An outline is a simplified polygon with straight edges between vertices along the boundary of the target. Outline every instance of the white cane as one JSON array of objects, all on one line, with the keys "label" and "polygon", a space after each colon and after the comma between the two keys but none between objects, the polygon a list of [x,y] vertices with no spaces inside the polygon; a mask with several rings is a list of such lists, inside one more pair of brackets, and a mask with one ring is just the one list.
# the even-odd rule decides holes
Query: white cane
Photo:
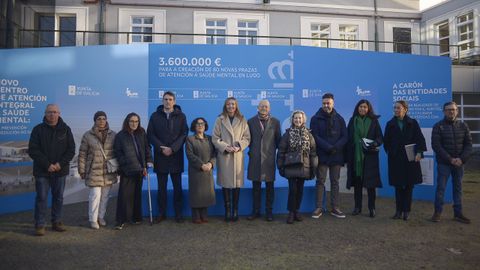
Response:
[{"label": "white cane", "polygon": [[147,185],[148,193],[149,211],[150,224],[152,227],[153,223],[152,206],[151,198],[151,194],[150,179],[148,171],[148,168],[147,171]]}]

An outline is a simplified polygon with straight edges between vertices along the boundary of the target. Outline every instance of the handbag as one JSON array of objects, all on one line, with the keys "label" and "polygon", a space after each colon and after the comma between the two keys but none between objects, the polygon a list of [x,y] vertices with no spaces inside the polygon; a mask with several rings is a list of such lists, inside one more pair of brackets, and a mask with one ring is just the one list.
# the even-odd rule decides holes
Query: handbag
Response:
[{"label": "handbag", "polygon": [[291,152],[286,153],[284,165],[286,166],[290,166],[302,164],[303,166],[303,153],[302,149],[299,149],[299,150]]},{"label": "handbag", "polygon": [[116,173],[118,173],[117,172],[119,168],[119,164],[116,158],[108,159],[107,158],[102,146],[99,143],[100,149],[101,151],[107,163],[106,162],[107,168],[107,172],[111,174]]}]

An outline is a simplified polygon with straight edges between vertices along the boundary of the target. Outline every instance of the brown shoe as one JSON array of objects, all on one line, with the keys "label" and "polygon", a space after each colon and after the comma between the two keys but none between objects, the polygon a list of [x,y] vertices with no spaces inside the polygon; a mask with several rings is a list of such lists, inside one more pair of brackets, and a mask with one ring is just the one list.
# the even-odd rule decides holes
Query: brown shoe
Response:
[{"label": "brown shoe", "polygon": [[471,223],[470,219],[469,219],[466,217],[461,213],[460,214],[456,214],[454,217],[455,220],[462,223],[466,224],[470,224]]},{"label": "brown shoe", "polygon": [[38,236],[44,236],[45,234],[45,227],[43,226],[38,226],[40,227],[36,227],[35,230],[35,235]]},{"label": "brown shoe", "polygon": [[432,222],[440,222],[441,213],[435,212],[434,213],[431,219]]},{"label": "brown shoe", "polygon": [[52,230],[59,232],[65,232],[66,230],[65,226],[61,223],[63,222],[56,222],[52,224]]}]

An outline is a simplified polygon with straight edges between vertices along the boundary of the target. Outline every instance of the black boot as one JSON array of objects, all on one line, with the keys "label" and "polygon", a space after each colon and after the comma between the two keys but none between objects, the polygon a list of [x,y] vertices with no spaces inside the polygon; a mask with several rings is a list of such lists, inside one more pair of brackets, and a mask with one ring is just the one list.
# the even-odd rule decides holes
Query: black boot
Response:
[{"label": "black boot", "polygon": [[294,220],[294,212],[290,211],[287,218],[287,224],[293,224]]},{"label": "black boot", "polygon": [[409,212],[404,212],[403,215],[403,220],[406,221],[409,219]]},{"label": "black boot", "polygon": [[396,211],[394,216],[392,216],[392,219],[401,219],[402,217],[402,212],[400,211]]},{"label": "black boot", "polygon": [[303,218],[297,209],[294,213],[294,220],[299,222],[303,221]]},{"label": "black boot", "polygon": [[374,218],[376,216],[376,212],[375,209],[370,209],[369,212],[369,216],[370,218]]},{"label": "black boot", "polygon": [[231,202],[230,193],[230,189],[224,188],[222,188],[223,195],[224,199],[225,215],[225,221],[228,222],[231,220]]},{"label": "black boot", "polygon": [[232,207],[232,221],[234,222],[238,221],[238,208],[239,198],[240,188],[236,188],[234,189],[233,190]]},{"label": "black boot", "polygon": [[271,209],[270,209],[266,211],[266,220],[270,222],[271,221],[273,221],[273,214]]}]

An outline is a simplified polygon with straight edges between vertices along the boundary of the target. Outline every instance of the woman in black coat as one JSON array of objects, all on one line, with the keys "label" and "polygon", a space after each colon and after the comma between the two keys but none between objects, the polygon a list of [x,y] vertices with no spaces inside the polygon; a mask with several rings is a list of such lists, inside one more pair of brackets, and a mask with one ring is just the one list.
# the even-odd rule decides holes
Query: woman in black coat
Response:
[{"label": "woman in black coat", "polygon": [[116,224],[115,229],[119,230],[123,229],[124,224],[127,220],[134,224],[139,224],[142,220],[142,209],[141,202],[143,177],[147,175],[147,166],[152,167],[151,151],[145,130],[141,127],[139,114],[134,113],[130,113],[126,117],[123,123],[123,129],[116,135],[114,143],[114,152],[119,164],[120,172],[120,183],[117,202]]},{"label": "woman in black coat", "polygon": [[351,215],[357,215],[361,213],[362,209],[362,190],[364,186],[367,190],[368,200],[369,216],[373,218],[376,214],[375,210],[376,188],[382,187],[382,183],[380,178],[379,161],[379,147],[383,142],[383,137],[380,125],[378,120],[379,116],[375,115],[371,104],[368,100],[362,99],[356,105],[354,111],[347,128],[348,132],[347,155],[347,188],[350,189],[353,185],[354,189],[355,207]]},{"label": "woman in black coat", "polygon": [[[282,137],[279,146],[277,154],[277,165],[281,176],[287,178],[289,183],[288,207],[289,213],[286,223],[291,224],[295,221],[301,221],[303,220],[298,211],[300,207],[303,195],[304,184],[305,180],[309,180],[315,177],[314,173],[318,164],[318,160],[316,152],[316,145],[313,136],[305,126],[306,116],[303,111],[293,111],[291,118],[291,126]],[[295,159],[288,157],[293,155],[297,152],[301,158]],[[295,160],[299,162],[291,162]]]},{"label": "woman in black coat", "polygon": [[[394,117],[387,123],[385,128],[384,145],[385,150],[388,156],[388,166],[389,184],[395,187],[396,203],[396,211],[393,219],[401,219],[403,213],[403,220],[408,220],[411,209],[412,194],[414,185],[422,182],[422,175],[420,161],[423,156],[423,152],[426,151],[426,143],[418,122],[407,115],[408,109],[408,105],[404,100],[395,102],[394,109]],[[407,153],[405,149],[405,145],[413,146],[413,155],[410,162],[407,157]]]}]

